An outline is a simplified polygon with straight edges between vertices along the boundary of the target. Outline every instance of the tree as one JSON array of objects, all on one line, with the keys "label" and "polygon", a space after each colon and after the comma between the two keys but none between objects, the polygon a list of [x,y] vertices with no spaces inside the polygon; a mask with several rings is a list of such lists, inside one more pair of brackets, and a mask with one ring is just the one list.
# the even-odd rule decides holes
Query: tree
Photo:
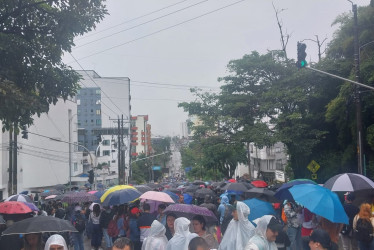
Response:
[{"label": "tree", "polygon": [[21,127],[25,125],[31,125],[33,121],[32,116],[36,114],[39,115],[44,112],[48,112],[50,104],[56,104],[60,96],[64,101],[70,96],[74,96],[79,87],[79,75],[61,61],[64,52],[69,52],[74,45],[73,38],[92,30],[107,12],[101,0],[2,0],[0,5],[0,120],[4,123],[3,131],[9,129],[16,123]]}]

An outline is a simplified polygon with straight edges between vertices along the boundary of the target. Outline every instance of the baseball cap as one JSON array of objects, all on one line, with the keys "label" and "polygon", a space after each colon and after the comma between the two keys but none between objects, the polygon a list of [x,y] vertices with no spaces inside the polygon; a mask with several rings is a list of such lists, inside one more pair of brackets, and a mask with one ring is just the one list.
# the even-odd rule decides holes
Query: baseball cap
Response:
[{"label": "baseball cap", "polygon": [[272,217],[268,224],[267,228],[273,230],[271,231],[276,231],[278,232],[283,230],[283,227],[281,223],[274,217]]},{"label": "baseball cap", "polygon": [[131,209],[130,212],[132,215],[135,215],[141,212],[139,208],[135,207]]}]

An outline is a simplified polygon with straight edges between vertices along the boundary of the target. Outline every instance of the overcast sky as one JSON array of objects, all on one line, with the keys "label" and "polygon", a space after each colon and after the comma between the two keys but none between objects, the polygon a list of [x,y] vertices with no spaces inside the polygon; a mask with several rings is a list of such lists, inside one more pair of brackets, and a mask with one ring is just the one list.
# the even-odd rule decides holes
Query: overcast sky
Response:
[{"label": "overcast sky", "polygon": [[[296,57],[296,42],[305,39],[314,39],[317,34],[322,41],[325,37],[330,42],[337,27],[331,25],[337,16],[352,9],[351,3],[346,0],[241,0],[121,0],[109,0],[106,2],[109,15],[97,26],[96,30],[76,39],[76,46],[71,53],[78,60],[79,66],[69,54],[63,60],[77,70],[95,70],[101,77],[127,77],[131,78],[132,115],[148,114],[153,136],[166,135],[174,136],[180,134],[180,123],[187,119],[187,114],[177,107],[178,102],[194,100],[189,91],[189,86],[199,86],[208,91],[219,91],[219,84],[216,79],[228,74],[226,67],[230,60],[240,58],[254,50],[264,54],[270,50],[277,50],[281,48],[279,31],[272,2],[280,12],[279,17],[282,21],[284,32],[291,35],[286,51],[291,59]],[[317,61],[317,47],[315,43],[307,41],[307,60]],[[358,5],[368,5],[371,0],[355,0]],[[111,99],[115,102],[124,97],[118,94]],[[118,114],[109,114],[116,118]],[[110,105],[108,100],[102,100]]]}]

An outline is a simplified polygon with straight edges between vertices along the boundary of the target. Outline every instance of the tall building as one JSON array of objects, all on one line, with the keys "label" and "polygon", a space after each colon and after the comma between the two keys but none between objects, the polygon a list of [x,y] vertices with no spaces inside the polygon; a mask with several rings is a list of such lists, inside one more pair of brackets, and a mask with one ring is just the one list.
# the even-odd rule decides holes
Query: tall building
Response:
[{"label": "tall building", "polygon": [[132,116],[131,119],[131,155],[135,157],[139,155],[140,154],[150,155],[152,153],[151,136],[151,126],[148,122],[148,115],[139,115],[137,116]]},{"label": "tall building", "polygon": [[90,88],[82,88],[78,90],[77,97],[77,111],[79,132],[78,136],[78,140],[81,145],[83,145],[91,151],[95,151],[100,141],[97,135],[93,133],[93,129],[100,129],[102,126],[101,103],[101,89],[97,87],[92,87]]}]

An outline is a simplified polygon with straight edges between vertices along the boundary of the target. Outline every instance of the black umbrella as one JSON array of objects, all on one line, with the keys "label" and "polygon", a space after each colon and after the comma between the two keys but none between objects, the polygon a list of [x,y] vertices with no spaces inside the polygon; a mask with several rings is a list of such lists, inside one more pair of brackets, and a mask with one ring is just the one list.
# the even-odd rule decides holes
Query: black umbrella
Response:
[{"label": "black umbrella", "polygon": [[192,194],[196,192],[196,189],[197,191],[200,187],[196,185],[191,185],[189,186],[184,189],[184,193],[192,193]]},{"label": "black umbrella", "polygon": [[207,188],[203,188],[196,190],[196,192],[194,194],[195,197],[198,198],[205,198],[206,195],[210,195],[211,197],[215,197],[216,195],[211,189]]},{"label": "black umbrella", "polygon": [[175,188],[169,188],[164,191],[169,191],[176,194],[181,194],[181,191]]},{"label": "black umbrella", "polygon": [[203,181],[196,180],[192,183],[195,185],[205,185],[205,182]]},{"label": "black umbrella", "polygon": [[268,202],[273,203],[280,203],[280,200],[275,197],[274,196],[275,192],[272,191],[265,188],[260,188],[254,187],[244,192],[244,197],[247,199],[257,198],[257,199]]},{"label": "black umbrella", "polygon": [[236,192],[244,192],[248,190],[247,184],[241,183],[227,183],[227,184],[219,189],[224,190]]},{"label": "black umbrella", "polygon": [[147,183],[146,186],[151,187],[149,188],[156,189],[164,187],[160,184],[152,183]]},{"label": "black umbrella", "polygon": [[65,185],[61,184],[58,184],[54,186],[54,189],[61,191],[65,190],[67,187]]},{"label": "black umbrella", "polygon": [[50,216],[38,216],[36,217],[28,218],[15,223],[4,231],[3,231],[2,235],[23,234],[37,233],[52,232],[79,232],[75,228],[69,221]]},{"label": "black umbrella", "polygon": [[153,189],[151,187],[144,185],[137,185],[135,186],[134,186],[139,192],[144,193],[148,191],[152,191]]}]

